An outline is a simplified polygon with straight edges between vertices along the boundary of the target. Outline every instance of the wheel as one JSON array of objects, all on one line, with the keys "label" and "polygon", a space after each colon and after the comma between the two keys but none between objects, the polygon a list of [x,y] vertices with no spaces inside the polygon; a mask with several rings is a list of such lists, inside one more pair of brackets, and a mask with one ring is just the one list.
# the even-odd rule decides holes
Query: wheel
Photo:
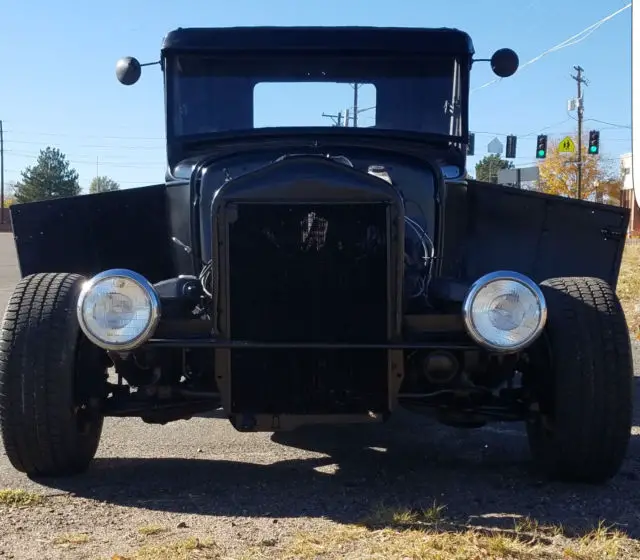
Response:
[{"label": "wheel", "polygon": [[76,274],[42,273],[26,277],[18,283],[6,308],[0,333],[0,432],[6,453],[14,468],[31,476],[61,476],[79,473],[87,469],[97,450],[102,431],[103,416],[96,408],[92,409],[90,396],[96,387],[104,387],[106,376],[106,365],[99,350],[88,341],[80,331],[76,315],[76,303],[84,278]]},{"label": "wheel", "polygon": [[526,424],[530,447],[534,460],[548,477],[567,481],[593,483],[604,483],[617,473],[625,457],[631,433],[633,400],[633,365],[629,333],[623,310],[612,287],[603,280],[595,278],[557,278],[540,283],[548,305],[547,325],[538,345],[539,349],[544,348],[545,359],[532,371],[533,387],[539,410]]}]

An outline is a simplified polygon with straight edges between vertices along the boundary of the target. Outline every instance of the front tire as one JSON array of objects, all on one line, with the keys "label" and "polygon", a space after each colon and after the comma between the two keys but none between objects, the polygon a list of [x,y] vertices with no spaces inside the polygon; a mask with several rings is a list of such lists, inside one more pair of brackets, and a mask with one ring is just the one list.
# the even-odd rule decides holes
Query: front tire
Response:
[{"label": "front tire", "polygon": [[103,425],[103,415],[88,405],[87,387],[96,387],[105,381],[106,368],[99,354],[81,333],[76,316],[76,303],[84,278],[78,274],[42,273],[28,276],[20,281],[13,292],[4,315],[0,335],[0,432],[7,456],[14,468],[31,476],[60,476],[76,474],[87,469],[98,448]]},{"label": "front tire", "polygon": [[541,284],[548,306],[547,326],[538,346],[546,354],[545,367],[532,371],[534,390],[540,410],[527,424],[530,448],[535,461],[544,473],[551,478],[574,482],[604,483],[618,472],[625,457],[631,433],[633,401],[633,362],[628,328],[622,308],[612,287],[600,278],[570,278],[549,279]]}]

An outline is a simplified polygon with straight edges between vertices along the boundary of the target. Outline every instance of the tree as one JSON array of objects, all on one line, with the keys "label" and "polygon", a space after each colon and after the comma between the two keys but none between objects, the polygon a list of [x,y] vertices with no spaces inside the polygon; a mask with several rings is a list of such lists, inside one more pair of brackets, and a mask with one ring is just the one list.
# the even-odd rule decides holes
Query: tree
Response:
[{"label": "tree", "polygon": [[498,154],[492,154],[486,156],[476,164],[475,168],[476,172],[476,180],[480,181],[496,183],[498,182],[498,174],[501,169],[510,169],[514,167],[513,163],[507,160],[503,160]]},{"label": "tree", "polygon": [[8,208],[16,203],[15,196],[15,190],[16,184],[10,181],[5,187],[4,198],[4,208]]},{"label": "tree", "polygon": [[76,170],[71,168],[63,153],[57,148],[48,147],[41,151],[34,166],[26,168],[21,174],[21,179],[16,185],[14,194],[16,203],[23,203],[55,198],[75,196],[80,194],[81,188],[78,182],[78,174]]},{"label": "tree", "polygon": [[89,189],[89,193],[96,193],[112,191],[119,190],[120,186],[117,182],[110,178],[106,176],[96,176],[91,182]]},{"label": "tree", "polygon": [[[546,193],[568,197],[577,198],[578,194],[577,134],[571,138],[575,145],[576,153],[562,153],[558,152],[559,141],[549,141],[546,158],[538,163],[540,177],[539,182],[539,190]],[[582,143],[582,166],[581,199],[614,204],[619,204],[623,178],[619,177],[619,172],[602,160],[600,155],[588,155],[588,135],[584,135]]]}]

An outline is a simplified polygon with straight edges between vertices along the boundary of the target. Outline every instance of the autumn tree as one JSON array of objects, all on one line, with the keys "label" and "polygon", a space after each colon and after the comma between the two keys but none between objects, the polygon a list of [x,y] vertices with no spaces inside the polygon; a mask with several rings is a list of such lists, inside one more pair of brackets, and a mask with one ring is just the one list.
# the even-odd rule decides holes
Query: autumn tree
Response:
[{"label": "autumn tree", "polygon": [[480,181],[496,183],[498,182],[498,175],[500,170],[505,169],[510,169],[514,167],[512,162],[502,159],[498,154],[491,154],[486,156],[476,164],[475,168],[476,172],[476,180]]},{"label": "autumn tree", "polygon": [[[557,152],[560,142],[556,140],[548,142],[547,158],[538,162],[539,174],[539,190],[546,193],[575,198],[578,196],[578,173],[577,152],[578,146],[577,135],[572,137],[575,147],[575,153],[565,153]],[[589,155],[588,150],[588,134],[582,140],[582,175],[580,199],[613,204],[619,204],[622,185],[622,180],[615,166],[610,165],[598,155]]]},{"label": "autumn tree", "polygon": [[96,176],[91,182],[89,189],[89,193],[96,193],[112,191],[119,190],[120,186],[117,182],[110,178],[106,176]]},{"label": "autumn tree", "polygon": [[16,184],[14,192],[16,203],[25,203],[54,198],[75,196],[80,194],[81,188],[79,184],[77,171],[71,167],[64,154],[57,148],[48,147],[41,151],[34,166],[27,167],[21,174],[21,180]]}]

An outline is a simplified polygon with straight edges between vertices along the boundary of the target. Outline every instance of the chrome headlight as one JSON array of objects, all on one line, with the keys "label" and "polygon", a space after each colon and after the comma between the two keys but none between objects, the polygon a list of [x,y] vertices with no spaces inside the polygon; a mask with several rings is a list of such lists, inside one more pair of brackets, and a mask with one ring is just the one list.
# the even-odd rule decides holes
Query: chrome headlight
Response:
[{"label": "chrome headlight", "polygon": [[479,278],[471,287],[463,303],[463,319],[469,335],[479,344],[491,350],[501,352],[515,352],[531,344],[540,334],[545,326],[547,315],[547,308],[544,296],[538,285],[528,277],[519,273],[510,271],[496,271]]},{"label": "chrome headlight", "polygon": [[130,350],[143,344],[153,333],[160,319],[160,300],[153,286],[141,274],[125,269],[111,269],[98,274],[86,282],[83,287],[77,303],[77,315],[80,326],[85,335],[97,345],[107,350],[122,351]]}]

